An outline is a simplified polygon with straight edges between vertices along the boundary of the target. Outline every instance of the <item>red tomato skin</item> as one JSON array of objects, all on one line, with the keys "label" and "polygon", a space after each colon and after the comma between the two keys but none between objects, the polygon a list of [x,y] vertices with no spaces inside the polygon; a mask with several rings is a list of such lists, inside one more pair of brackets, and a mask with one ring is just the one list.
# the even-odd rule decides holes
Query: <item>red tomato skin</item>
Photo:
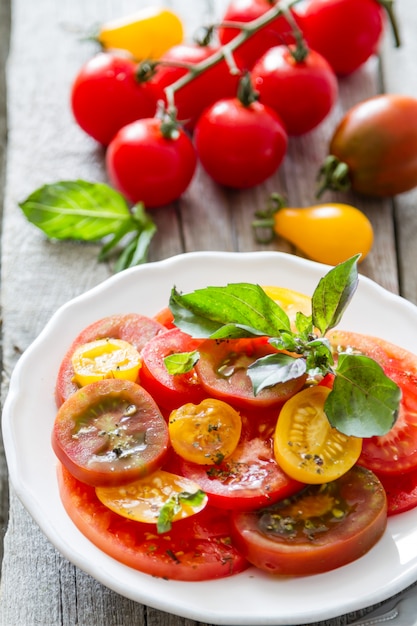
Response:
[{"label": "red tomato skin", "polygon": [[202,114],[197,123],[194,133],[195,146],[202,165],[211,178],[220,185],[237,189],[249,188],[260,184],[274,174],[281,164],[286,154],[288,139],[283,123],[274,111],[259,102],[255,102],[245,107],[237,98],[220,100]]},{"label": "red tomato skin", "polygon": [[[208,339],[199,346],[200,358],[196,365],[196,370],[202,386],[208,395],[223,400],[236,408],[246,411],[252,411],[258,409],[275,409],[281,407],[288,398],[302,389],[306,380],[305,376],[262,390],[256,397],[253,393],[252,384],[246,372],[246,367],[255,360],[266,355],[276,352],[270,345],[265,338],[255,339],[249,339],[218,341]],[[244,366],[237,367],[235,372],[228,376],[219,376],[219,370],[231,354],[236,354],[244,358]]]},{"label": "red tomato skin", "polygon": [[387,496],[388,510],[388,516],[393,516],[415,508],[417,505],[417,470],[413,470],[406,473],[397,475],[385,475],[379,474],[378,476],[383,486]]},{"label": "red tomato skin", "polygon": [[141,385],[153,396],[160,407],[167,411],[171,411],[186,403],[199,404],[207,395],[194,370],[185,374],[172,375],[168,373],[164,363],[164,358],[174,353],[187,352],[197,349],[201,341],[193,339],[175,327],[166,331],[163,335],[156,337],[147,343],[142,352],[143,361],[139,376]]},{"label": "red tomato skin", "polygon": [[417,356],[404,349],[382,339],[345,331],[335,330],[328,334],[332,346],[353,346],[362,353],[372,358],[381,365],[387,375],[398,384],[402,392],[399,414],[393,428],[385,435],[363,439],[362,451],[359,463],[375,472],[379,476],[397,476],[400,481],[400,475],[417,469]]},{"label": "red tomato skin", "polygon": [[324,120],[333,108],[338,96],[338,84],[336,76],[327,61],[318,53],[313,50],[309,51],[304,61],[296,62],[287,46],[275,46],[267,51],[255,65],[251,73],[254,87],[259,94],[260,102],[272,108],[281,118],[288,134],[292,136],[301,135],[312,130]]},{"label": "red tomato skin", "polygon": [[[72,395],[59,409],[52,429],[52,447],[57,457],[78,480],[94,486],[114,486],[124,484],[147,475],[161,467],[169,449],[169,436],[167,424],[153,398],[139,385],[130,381],[119,379],[104,379],[85,386]],[[114,429],[123,430],[129,446],[134,446],[135,454],[125,455],[110,455],[105,447],[108,441],[98,429],[98,424],[91,428],[93,418],[104,416],[105,423],[110,422],[110,414],[117,415],[119,423],[114,419]],[[135,411],[131,414],[116,410],[118,405],[135,407]],[[87,416],[88,432],[82,433],[84,421]],[[123,440],[118,437],[117,447],[124,449]],[[116,447],[115,438],[109,447]]]},{"label": "red tomato skin", "polygon": [[111,557],[128,566],[150,575],[166,579],[189,581],[207,580],[231,576],[245,570],[249,565],[234,546],[230,544],[230,525],[226,516],[208,506],[200,513],[174,523],[170,532],[157,536],[155,525],[137,522],[121,517],[103,505],[97,498],[94,488],[75,479],[63,466],[59,465],[57,469],[60,494],[65,509],[77,528],[96,546]]},{"label": "red tomato skin", "polygon": [[[238,88],[239,74],[231,72],[226,62],[221,60],[197,76],[191,81],[176,91],[174,95],[174,104],[177,110],[177,118],[188,130],[192,131],[198,118],[206,108],[222,98],[235,96]],[[187,74],[189,70],[181,65],[186,64],[192,67],[209,60],[220,50],[220,46],[200,46],[196,44],[188,44],[184,43],[173,47],[160,58],[161,64],[157,68],[155,74],[149,81],[149,87],[154,90],[154,96],[157,101],[161,100],[167,103],[166,93],[165,89]]]},{"label": "red tomato skin", "polygon": [[[179,465],[180,473],[186,477],[195,481],[208,496],[210,505],[228,510],[243,511],[259,509],[295,493],[302,488],[303,484],[292,479],[283,472],[274,458],[272,436],[275,426],[278,412],[274,410],[274,416],[261,420],[255,415],[242,415],[243,431],[238,447],[232,455],[216,466],[205,466],[181,460]],[[250,423],[256,421],[257,425]]]},{"label": "red tomato skin", "polygon": [[63,358],[58,372],[55,389],[55,399],[58,407],[80,388],[73,380],[75,374],[71,359],[75,349],[79,346],[89,342],[104,338],[121,339],[132,344],[140,353],[146,343],[154,336],[165,331],[165,327],[156,320],[136,313],[108,316],[91,324],[79,333]]},{"label": "red tomato skin", "polygon": [[89,135],[104,146],[108,145],[118,131],[125,125],[138,119],[152,117],[156,111],[156,102],[153,91],[146,82],[140,83],[135,76],[137,65],[133,60],[118,55],[103,52],[96,55],[85,63],[74,80],[71,90],[71,109],[77,124]]},{"label": "red tomato skin", "polygon": [[[294,43],[294,38],[292,34],[292,29],[285,17],[280,15],[265,26],[255,33],[245,42],[237,48],[234,54],[235,58],[240,59],[245,69],[250,70],[259,58],[271,47],[284,43]],[[280,4],[279,0],[231,0],[223,16],[222,22],[250,22],[262,16],[273,7]],[[238,28],[226,27],[219,27],[218,32],[219,40],[223,45],[228,43],[238,35],[240,31]]]},{"label": "red tomato skin", "polygon": [[260,569],[272,574],[279,575],[305,576],[330,571],[358,559],[371,549],[384,533],[387,520],[387,508],[386,497],[383,487],[375,475],[361,467],[356,466],[336,481],[341,485],[342,496],[346,499],[353,509],[342,521],[332,525],[329,531],[320,533],[313,539],[307,536],[292,540],[271,537],[260,531],[258,526],[259,512],[232,513],[233,540],[244,556],[254,565]]},{"label": "red tomato skin", "polygon": [[376,0],[313,0],[300,7],[295,6],[293,10],[297,21],[309,46],[321,54],[329,63],[338,76],[347,76],[361,67],[372,55],[377,54],[385,26],[385,12],[381,4]]},{"label": "red tomato skin", "polygon": [[329,146],[329,153],[348,165],[351,185],[354,191],[370,196],[383,197],[396,195],[407,191],[417,186],[417,99],[397,94],[383,94],[368,99],[354,106],[346,113],[333,133]]},{"label": "red tomato skin", "polygon": [[195,171],[197,162],[195,150],[190,139],[182,129],[178,127],[178,136],[172,139],[164,137],[161,131],[161,121],[156,118],[146,118],[129,124],[120,129],[110,143],[106,153],[106,167],[109,178],[112,184],[133,203],[143,202],[146,208],[154,208],[170,204],[179,198],[185,191],[191,182]]}]

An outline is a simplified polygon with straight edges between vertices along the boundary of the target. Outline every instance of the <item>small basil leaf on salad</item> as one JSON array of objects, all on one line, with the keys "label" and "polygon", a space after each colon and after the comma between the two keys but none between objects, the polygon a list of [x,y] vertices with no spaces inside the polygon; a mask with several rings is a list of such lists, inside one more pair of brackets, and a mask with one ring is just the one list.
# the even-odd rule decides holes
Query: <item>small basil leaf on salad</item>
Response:
[{"label": "small basil leaf on salad", "polygon": [[268,355],[258,359],[248,367],[247,371],[252,383],[255,396],[259,394],[263,389],[298,378],[305,374],[306,370],[306,361],[301,358],[296,358],[286,354],[280,353]]}]

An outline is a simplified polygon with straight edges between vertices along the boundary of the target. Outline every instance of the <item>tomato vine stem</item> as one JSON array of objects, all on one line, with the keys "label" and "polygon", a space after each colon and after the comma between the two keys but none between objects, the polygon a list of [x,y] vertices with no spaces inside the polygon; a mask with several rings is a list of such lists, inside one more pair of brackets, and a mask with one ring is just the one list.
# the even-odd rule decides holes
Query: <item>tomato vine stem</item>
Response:
[{"label": "tomato vine stem", "polygon": [[[168,109],[175,108],[174,98],[174,94],[198,76],[221,61],[225,60],[233,72],[240,72],[232,59],[235,51],[256,32],[279,16],[284,16],[289,9],[300,2],[302,0],[291,0],[282,7],[274,6],[261,16],[250,22],[241,23],[237,22],[229,23],[230,27],[238,28],[242,31],[227,44],[223,45],[220,49],[207,59],[198,63],[183,76],[173,83],[165,88]],[[226,22],[221,25],[226,28],[229,24]]]}]

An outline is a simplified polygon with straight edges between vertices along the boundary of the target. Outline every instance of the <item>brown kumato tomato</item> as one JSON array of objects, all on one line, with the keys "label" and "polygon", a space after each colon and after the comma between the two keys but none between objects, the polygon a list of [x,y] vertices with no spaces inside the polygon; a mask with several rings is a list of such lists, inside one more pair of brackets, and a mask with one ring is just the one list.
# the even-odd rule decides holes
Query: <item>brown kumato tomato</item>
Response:
[{"label": "brown kumato tomato", "polygon": [[351,189],[366,196],[388,197],[408,191],[417,186],[417,99],[403,95],[383,94],[366,100],[351,108],[342,119],[334,132],[329,145],[329,155],[321,169],[321,182],[318,196],[325,190],[344,190]]}]

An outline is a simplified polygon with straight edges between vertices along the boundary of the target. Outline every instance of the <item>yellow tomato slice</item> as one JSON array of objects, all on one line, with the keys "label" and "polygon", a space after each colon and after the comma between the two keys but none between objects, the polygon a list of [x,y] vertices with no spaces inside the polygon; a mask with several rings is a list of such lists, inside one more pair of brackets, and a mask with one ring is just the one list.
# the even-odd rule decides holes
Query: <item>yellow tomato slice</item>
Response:
[{"label": "yellow tomato slice", "polygon": [[78,347],[74,352],[72,358],[72,364],[75,372],[74,381],[82,386],[107,378],[121,378],[136,382],[141,363],[141,358],[139,352],[129,343],[123,340],[106,338],[86,343]]},{"label": "yellow tomato slice", "polygon": [[324,412],[324,403],[331,390],[323,386],[309,387],[298,393],[284,404],[278,419],[274,437],[274,451],[276,460],[282,469],[291,477],[303,483],[320,484],[332,481],[340,477],[353,467],[360,455],[362,446],[362,439],[345,435],[331,426]]},{"label": "yellow tomato slice", "polygon": [[171,413],[169,420],[169,431],[172,447],[184,459],[198,464],[211,465],[219,463],[234,452],[239,441],[242,427],[241,415],[228,404],[220,400],[208,398],[197,405],[189,403],[182,406]]},{"label": "yellow tomato slice", "polygon": [[263,289],[271,299],[273,299],[287,314],[290,320],[292,328],[294,329],[295,320],[297,312],[302,312],[307,316],[311,316],[311,298],[308,296],[293,290],[276,286],[262,286]]},{"label": "yellow tomato slice", "polygon": [[[158,523],[162,510],[170,503],[175,504],[171,510],[170,521],[176,521],[190,516],[202,510],[207,505],[207,497],[195,482],[184,477],[162,470],[158,470],[146,477],[127,484],[113,487],[96,487],[96,494],[99,500],[108,508],[122,517],[145,523]],[[198,498],[187,497],[198,493]]]}]

